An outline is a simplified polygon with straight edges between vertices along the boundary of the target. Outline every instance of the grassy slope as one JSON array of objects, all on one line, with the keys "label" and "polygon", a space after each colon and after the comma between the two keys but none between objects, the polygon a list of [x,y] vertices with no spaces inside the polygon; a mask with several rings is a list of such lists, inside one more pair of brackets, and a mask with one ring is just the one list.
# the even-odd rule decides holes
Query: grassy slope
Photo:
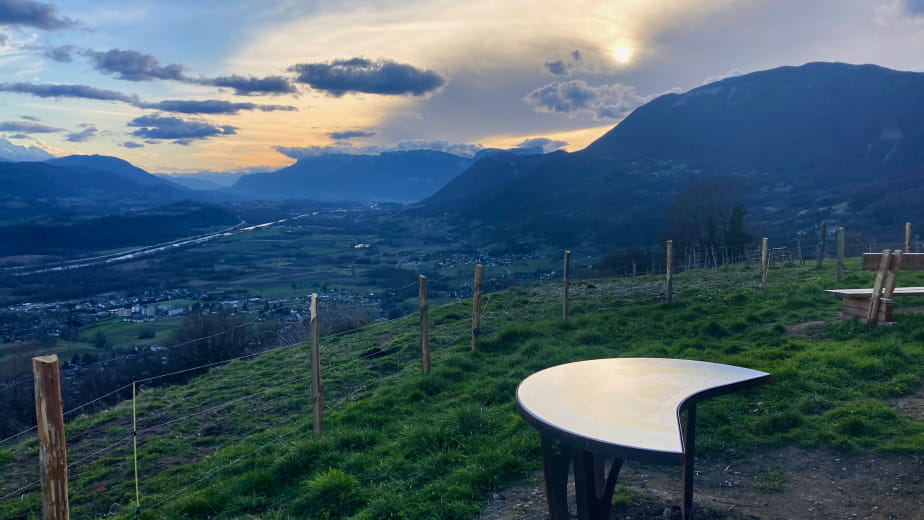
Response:
[{"label": "grassy slope", "polygon": [[[416,319],[410,317],[323,341],[327,412],[325,436],[317,440],[311,433],[307,351],[301,346],[228,365],[183,386],[141,392],[138,403],[142,513],[148,518],[470,518],[477,513],[487,492],[501,488],[539,466],[538,437],[514,412],[513,394],[519,381],[534,371],[568,361],[611,356],[681,357],[735,364],[772,372],[774,384],[705,402],[700,408],[697,448],[703,456],[752,453],[764,446],[793,445],[834,447],[849,452],[861,447],[919,454],[924,451],[924,425],[902,417],[882,400],[914,391],[924,373],[924,316],[897,312],[898,325],[874,328],[835,320],[840,301],[821,292],[836,285],[831,268],[819,272],[809,266],[773,268],[769,294],[756,291],[757,271],[743,266],[678,275],[675,304],[657,303],[661,279],[596,280],[576,282],[573,292],[573,317],[566,322],[559,320],[559,285],[519,288],[490,295],[485,307],[485,336],[476,354],[468,347],[469,302],[431,309],[435,350],[431,375],[419,376]],[[88,518],[116,511],[125,519],[134,514],[129,403],[80,419],[69,425],[70,460],[89,459],[72,467],[71,495],[74,517]],[[27,483],[35,456],[26,443],[0,456],[4,469]],[[0,518],[24,518],[39,507],[37,492],[18,501],[0,503]],[[813,320],[828,320],[811,339],[787,335],[786,326]],[[871,273],[851,274],[841,287],[869,285]],[[367,361],[358,357],[373,346],[391,354]],[[902,285],[920,284],[913,272],[901,277]],[[121,440],[125,442],[96,456],[94,452]]]}]

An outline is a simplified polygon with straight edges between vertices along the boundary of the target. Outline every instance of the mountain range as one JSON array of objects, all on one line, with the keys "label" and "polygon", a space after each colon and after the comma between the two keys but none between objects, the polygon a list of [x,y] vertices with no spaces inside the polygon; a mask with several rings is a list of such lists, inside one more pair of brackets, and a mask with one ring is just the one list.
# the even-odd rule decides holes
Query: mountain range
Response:
[{"label": "mountain range", "polygon": [[821,219],[853,230],[877,233],[924,217],[920,202],[924,189],[924,74],[867,65],[811,63],[796,67],[781,67],[725,79],[684,92],[662,95],[640,107],[582,151],[541,154],[541,150],[486,150],[471,158],[428,150],[398,151],[369,155],[333,154],[302,158],[292,165],[275,172],[242,176],[231,188],[206,191],[190,189],[152,175],[120,159],[98,156],[73,156],[37,162],[0,162],[0,219],[16,219],[51,211],[63,212],[132,210],[189,200],[291,199],[418,202],[408,209],[409,214],[443,218],[453,225],[458,236],[502,243],[510,237],[548,241],[564,245],[592,242],[610,247],[646,245],[668,238],[696,242],[690,222],[713,225],[715,220],[727,219],[732,207],[744,208],[751,234],[788,236],[812,233]]},{"label": "mountain range", "polygon": [[443,215],[456,224],[458,234],[474,233],[490,240],[516,236],[570,243],[595,240],[614,246],[648,245],[680,232],[670,227],[669,214],[685,214],[677,204],[698,206],[689,218],[706,218],[711,200],[717,205],[741,204],[748,214],[752,232],[776,236],[811,233],[822,219],[849,229],[873,232],[898,229],[904,221],[924,217],[920,201],[924,191],[924,86],[924,74],[891,70],[877,66],[836,63],[811,63],[798,67],[782,67],[726,79],[679,94],[665,94],[636,109],[620,123],[583,150],[570,154],[549,154],[538,158],[506,157],[480,162],[411,211],[426,215]]}]

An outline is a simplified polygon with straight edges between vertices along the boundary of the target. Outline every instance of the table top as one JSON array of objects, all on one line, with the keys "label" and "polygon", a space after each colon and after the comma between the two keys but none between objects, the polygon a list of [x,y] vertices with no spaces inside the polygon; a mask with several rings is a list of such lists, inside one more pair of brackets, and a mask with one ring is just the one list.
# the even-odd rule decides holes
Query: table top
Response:
[{"label": "table top", "polygon": [[767,373],[740,367],[699,361],[656,358],[612,358],[577,362],[552,367],[538,372],[525,379],[517,389],[517,406],[524,418],[539,429],[566,442],[571,441],[618,454],[637,451],[665,455],[660,460],[680,460],[684,452],[679,417],[682,407],[705,398],[768,382],[771,376]]}]

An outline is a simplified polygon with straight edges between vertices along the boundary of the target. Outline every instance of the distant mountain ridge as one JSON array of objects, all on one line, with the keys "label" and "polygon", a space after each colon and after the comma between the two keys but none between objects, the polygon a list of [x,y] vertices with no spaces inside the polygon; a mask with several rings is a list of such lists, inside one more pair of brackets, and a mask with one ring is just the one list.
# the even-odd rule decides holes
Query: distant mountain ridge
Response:
[{"label": "distant mountain ridge", "polygon": [[[636,109],[618,125],[583,150],[566,156],[545,156],[540,164],[518,156],[492,162],[480,162],[454,180],[454,194],[448,195],[449,186],[418,205],[414,212],[446,215],[456,223],[460,234],[475,233],[500,240],[510,236],[532,237],[566,244],[590,241],[620,247],[648,245],[665,238],[665,218],[681,190],[703,179],[731,178],[755,231],[781,235],[812,231],[821,219],[855,229],[875,230],[893,222],[924,217],[920,202],[924,189],[924,74],[896,71],[877,66],[836,63],[811,63],[798,67],[782,67],[726,79],[679,94],[665,94]],[[486,186],[470,179],[504,179]]]},{"label": "distant mountain ridge", "polygon": [[274,172],[252,174],[243,177],[229,189],[231,193],[258,199],[307,199],[324,201],[347,200],[366,202],[416,202],[433,194],[478,160],[498,154],[530,155],[543,153],[541,147],[508,150],[484,149],[473,157],[465,157],[433,150],[386,151],[375,155],[332,153],[298,159],[295,164]]}]

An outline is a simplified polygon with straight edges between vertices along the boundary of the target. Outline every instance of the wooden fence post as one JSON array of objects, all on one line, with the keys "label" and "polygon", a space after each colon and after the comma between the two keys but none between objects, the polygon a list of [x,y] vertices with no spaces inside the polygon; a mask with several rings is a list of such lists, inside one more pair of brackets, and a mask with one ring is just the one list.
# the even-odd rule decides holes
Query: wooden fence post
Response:
[{"label": "wooden fence post", "polygon": [[768,286],[767,284],[768,272],[768,239],[764,237],[761,244],[761,290],[767,290]]},{"label": "wooden fence post", "polygon": [[38,436],[39,440],[39,458],[43,499],[42,520],[69,520],[67,464],[66,443],[60,381],[60,373],[57,354],[32,358]]},{"label": "wooden fence post", "polygon": [[570,263],[571,251],[567,249],[564,253],[563,264],[563,283],[562,306],[562,319],[567,321],[568,315],[568,302],[570,282],[569,279]]},{"label": "wooden fence post", "polygon": [[799,257],[799,261],[800,265],[805,265],[805,260],[801,246],[801,240],[797,240],[797,253]]},{"label": "wooden fence post", "polygon": [[475,268],[473,288],[473,301],[472,324],[471,347],[472,352],[476,351],[477,340],[480,333],[480,329],[482,294],[483,268],[483,264],[476,264]]},{"label": "wooden fence post", "polygon": [[906,222],[905,227],[905,239],[904,252],[911,252],[912,223],[910,222]]},{"label": "wooden fence post", "polygon": [[425,275],[419,275],[419,304],[420,326],[421,364],[423,374],[426,375],[430,372],[430,350],[429,321],[427,295],[427,280]]},{"label": "wooden fence post", "polygon": [[312,379],[312,394],[313,406],[314,432],[317,437],[323,435],[323,384],[321,380],[320,359],[320,340],[318,314],[318,295],[314,292],[311,296],[310,307],[310,329],[311,351]]},{"label": "wooden fence post", "polygon": [[816,268],[821,270],[822,266],[822,261],[824,257],[825,253],[826,238],[827,232],[827,221],[821,221],[819,228],[819,235],[818,244],[816,252]]},{"label": "wooden fence post", "polygon": [[844,275],[845,240],[845,232],[844,227],[838,227],[837,240],[837,281],[843,281]]},{"label": "wooden fence post", "polygon": [[673,270],[673,259],[672,240],[668,240],[666,243],[666,277],[665,296],[667,303],[672,303]]}]

